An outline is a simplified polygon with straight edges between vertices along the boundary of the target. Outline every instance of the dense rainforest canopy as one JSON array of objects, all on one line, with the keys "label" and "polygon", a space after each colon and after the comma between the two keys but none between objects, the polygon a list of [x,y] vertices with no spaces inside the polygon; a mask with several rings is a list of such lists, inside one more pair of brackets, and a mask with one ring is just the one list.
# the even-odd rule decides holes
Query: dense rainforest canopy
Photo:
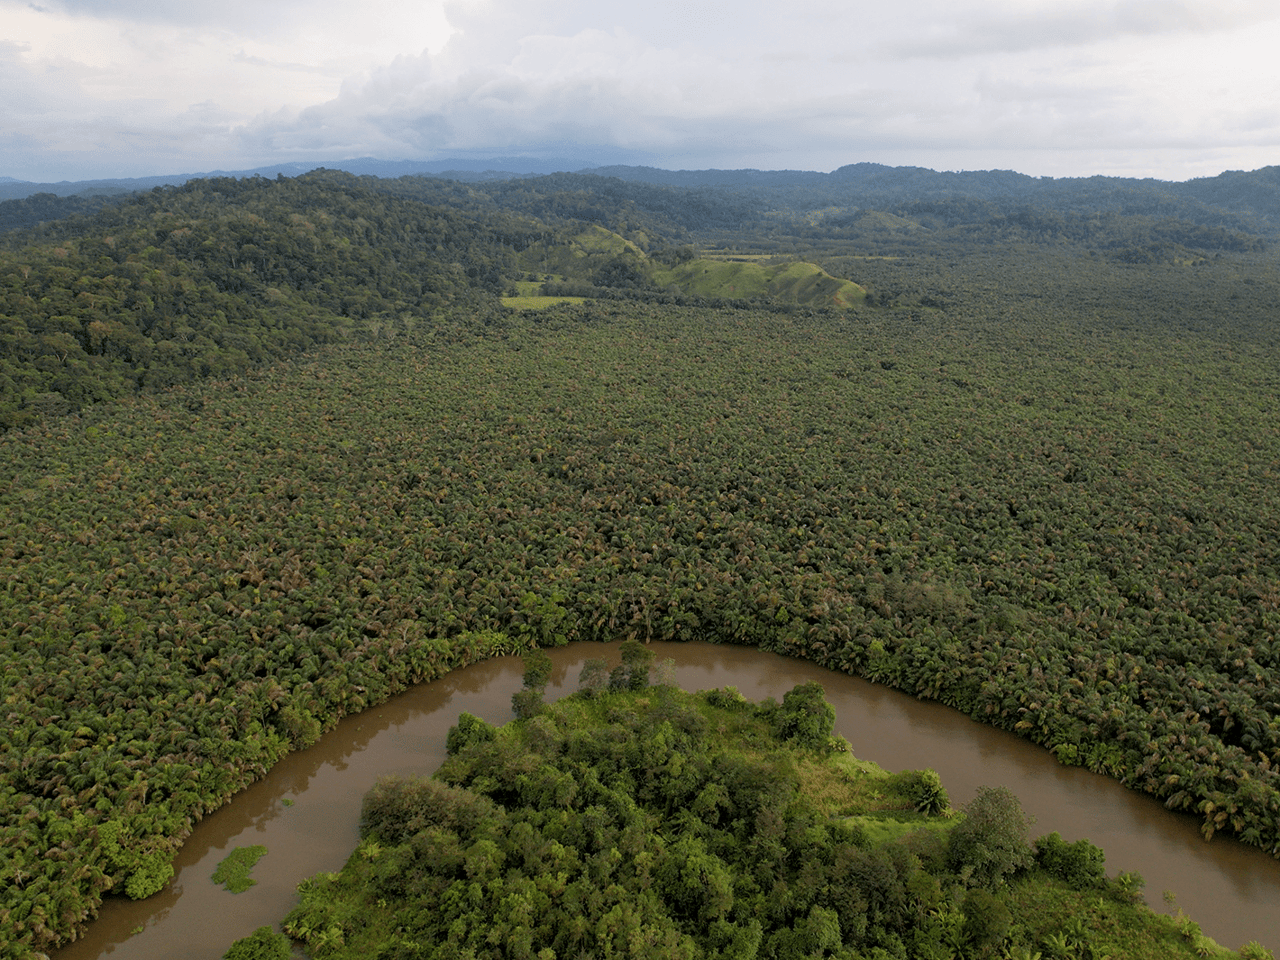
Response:
[{"label": "dense rainforest canopy", "polygon": [[[142,897],[165,884],[172,853],[197,819],[339,718],[466,661],[574,639],[700,639],[761,645],[933,697],[1200,816],[1204,827],[1280,853],[1280,597],[1276,305],[1280,280],[1265,232],[1119,210],[1049,228],[996,211],[910,207],[813,215],[766,209],[731,239],[721,223],[681,223],[649,204],[612,185],[591,200],[583,178],[519,181],[497,189],[414,178],[386,182],[322,172],[297,180],[199,181],[7,236],[0,254],[0,513],[0,919],[13,957],[72,936],[109,890]],[[853,304],[673,289],[650,282],[653,270],[707,257],[785,257],[807,260],[868,292]],[[586,282],[594,298],[537,311],[502,308],[512,284]],[[551,257],[555,243],[580,244],[588,225],[616,235],[604,258]]]}]

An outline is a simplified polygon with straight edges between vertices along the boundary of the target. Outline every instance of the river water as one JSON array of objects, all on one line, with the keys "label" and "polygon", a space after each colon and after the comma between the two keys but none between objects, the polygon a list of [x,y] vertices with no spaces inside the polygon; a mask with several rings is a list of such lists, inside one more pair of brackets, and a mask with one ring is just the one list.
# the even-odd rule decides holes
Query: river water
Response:
[{"label": "river water", "polygon": [[[54,960],[218,960],[233,941],[264,925],[274,925],[296,904],[296,884],[315,873],[340,869],[357,843],[361,798],[380,775],[432,773],[444,758],[446,732],[464,710],[499,725],[512,717],[510,698],[521,686],[523,664],[508,656],[472,666],[406,692],[342,723],[309,749],[286,757],[262,779],[198,825],[175,861],[176,876],[164,891],[142,902],[109,899],[83,938],[54,954]],[[854,754],[891,770],[927,768],[938,770],[954,804],[967,803],[984,784],[1009,786],[1034,818],[1033,837],[1057,830],[1068,840],[1086,837],[1106,851],[1108,872],[1136,871],[1145,877],[1148,903],[1163,910],[1162,892],[1174,891],[1178,904],[1221,944],[1235,949],[1252,939],[1280,948],[1280,863],[1260,851],[1222,838],[1203,842],[1196,818],[1167,812],[1157,800],[1130,792],[1109,778],[1057,764],[1049,753],[1009,733],[981,725],[951,709],[809,664],[748,648],[698,643],[653,643],[658,659],[674,659],[677,684],[688,691],[733,685],[752,701],[783,694],[799,683],[818,679],[837,713],[837,731],[851,742]],[[576,689],[578,672],[589,657],[618,661],[617,645],[577,644],[549,651],[555,667],[547,698]],[[230,894],[209,879],[218,864],[233,848],[257,844],[269,849],[251,872],[258,884],[243,894]]]}]

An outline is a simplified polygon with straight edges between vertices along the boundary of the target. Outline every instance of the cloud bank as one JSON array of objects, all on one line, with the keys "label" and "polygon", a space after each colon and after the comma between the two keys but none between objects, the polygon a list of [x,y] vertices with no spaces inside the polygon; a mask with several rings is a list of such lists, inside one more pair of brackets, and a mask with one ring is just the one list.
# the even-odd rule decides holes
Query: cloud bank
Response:
[{"label": "cloud bank", "polygon": [[788,3],[653,0],[645,6],[572,0],[457,0],[435,4],[392,0],[355,5],[281,0],[263,8],[244,0],[174,4],[161,0],[49,0],[33,5],[0,0],[0,174],[34,179],[155,173],[245,167],[273,161],[516,155],[683,167],[831,168],[864,160],[948,169],[1008,168],[1054,176],[1102,173],[1183,178],[1280,161],[1280,78],[1271,65],[1280,40],[1280,10],[1269,0],[905,0],[894,6],[844,0],[794,0]]}]

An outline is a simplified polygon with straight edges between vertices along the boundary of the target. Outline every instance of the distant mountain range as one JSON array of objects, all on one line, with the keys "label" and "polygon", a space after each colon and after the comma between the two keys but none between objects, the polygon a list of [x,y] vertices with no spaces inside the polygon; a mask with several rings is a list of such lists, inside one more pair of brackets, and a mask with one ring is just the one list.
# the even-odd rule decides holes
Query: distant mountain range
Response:
[{"label": "distant mountain range", "polygon": [[1099,176],[1084,178],[1034,177],[1008,170],[945,172],[914,166],[894,167],[871,163],[854,163],[828,173],[810,171],[739,169],[671,170],[639,166],[599,166],[589,161],[560,158],[549,160],[523,157],[455,158],[428,161],[388,160],[366,157],[339,161],[297,161],[231,171],[220,170],[133,178],[111,178],[37,183],[0,175],[0,199],[22,198],[42,191],[60,196],[131,192],[208,177],[296,176],[320,168],[337,169],[355,174],[392,178],[410,175],[448,176],[453,179],[473,181],[574,172],[675,187],[737,189],[820,187],[828,190],[834,182],[857,183],[866,188],[891,188],[895,193],[905,188],[917,195],[943,192],[971,195],[980,183],[980,192],[1005,195],[1032,192],[1050,185],[1129,184],[1200,193],[1216,184],[1235,183],[1258,179],[1280,180],[1280,167],[1267,167],[1253,172],[1233,171],[1183,182]]},{"label": "distant mountain range", "polygon": [[[1064,215],[1086,216],[1107,213],[1167,218],[1273,237],[1280,236],[1280,165],[1179,182],[1103,176],[1080,178],[1035,177],[1006,170],[941,172],[921,167],[894,167],[871,163],[853,163],[828,173],[790,170],[668,170],[638,166],[600,166],[581,160],[498,157],[389,162],[375,158],[273,164],[253,169],[39,184],[0,177],[0,200],[19,200],[41,194],[78,199],[91,206],[109,198],[210,177],[295,177],[320,167],[388,179],[420,174],[494,188],[504,181],[546,176],[548,189],[595,192],[596,187],[581,181],[584,176],[680,193],[686,203],[693,194],[720,194],[720,200],[754,211],[785,210],[792,212],[897,208],[904,204],[946,204],[946,209],[913,209],[912,214],[947,220],[970,215],[955,204],[994,203],[1005,216],[1027,208],[1049,209]],[[7,227],[74,212],[68,209],[61,213],[28,211]]]},{"label": "distant mountain range", "polygon": [[341,161],[305,161],[273,164],[250,169],[230,171],[221,170],[134,178],[108,178],[91,180],[38,183],[0,176],[0,199],[20,199],[38,193],[50,193],[60,196],[130,193],[165,186],[179,185],[193,179],[226,176],[239,178],[257,176],[274,178],[281,175],[292,177],[320,168],[337,169],[355,174],[392,178],[415,174],[437,176],[448,173],[453,179],[474,180],[545,174],[570,170],[582,170],[596,167],[593,162],[564,159],[497,158],[469,159],[463,158],[428,161],[390,161],[367,157]]}]

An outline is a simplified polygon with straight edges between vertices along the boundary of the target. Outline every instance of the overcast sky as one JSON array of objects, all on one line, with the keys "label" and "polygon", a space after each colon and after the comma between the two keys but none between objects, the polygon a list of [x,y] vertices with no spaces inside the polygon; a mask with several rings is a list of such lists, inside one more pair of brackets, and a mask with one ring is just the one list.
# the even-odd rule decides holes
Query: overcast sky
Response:
[{"label": "overcast sky", "polygon": [[241,169],[278,161],[524,156],[688,168],[829,169],[860,160],[947,170],[1006,169],[1049,176],[1126,175],[1178,180],[1280,163],[1280,2],[1271,0],[647,0],[126,0],[0,0],[0,175],[36,181]]}]

